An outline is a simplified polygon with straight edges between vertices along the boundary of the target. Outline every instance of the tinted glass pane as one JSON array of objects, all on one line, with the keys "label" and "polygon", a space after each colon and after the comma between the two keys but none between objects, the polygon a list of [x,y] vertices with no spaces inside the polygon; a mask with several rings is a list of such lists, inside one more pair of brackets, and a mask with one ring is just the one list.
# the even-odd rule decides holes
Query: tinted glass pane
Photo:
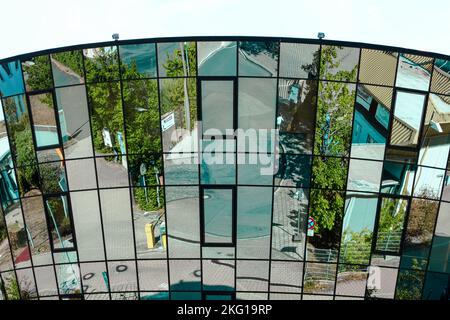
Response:
[{"label": "tinted glass pane", "polygon": [[306,266],[303,283],[303,293],[324,294],[333,294],[336,274],[336,264],[312,263],[306,263]]},{"label": "tinted glass pane", "polygon": [[32,91],[48,89],[52,88],[53,86],[52,74],[49,56],[45,55],[41,55],[43,56],[38,56],[26,61],[22,61],[22,65],[24,76],[25,85],[27,91]]},{"label": "tinted glass pane", "polygon": [[82,56],[82,51],[67,51],[65,52],[55,53],[50,56],[53,77],[55,86],[60,86],[73,85],[77,84],[84,83],[84,74]]},{"label": "tinted glass pane", "polygon": [[430,271],[450,273],[450,233],[449,229],[450,215],[450,204],[442,202],[439,211],[434,238],[430,255],[429,268]]},{"label": "tinted glass pane", "polygon": [[416,165],[397,163],[385,161],[383,168],[381,190],[382,193],[402,195],[411,195],[413,184],[414,179],[416,171]]},{"label": "tinted glass pane", "polygon": [[394,52],[383,51],[370,49],[361,49],[361,57],[359,75],[359,81],[363,83],[393,86],[397,64],[397,60],[398,54]]},{"label": "tinted glass pane", "polygon": [[195,42],[175,42],[171,43],[157,43],[158,57],[158,68],[160,77],[192,76],[196,76],[196,46]]},{"label": "tinted glass pane", "polygon": [[239,44],[239,75],[242,76],[277,77],[277,69],[279,53],[279,43],[275,42],[253,42],[241,41]]},{"label": "tinted glass pane", "polygon": [[320,79],[353,82],[355,82],[358,70],[358,65],[360,50],[359,48],[354,48],[335,46],[322,46],[321,55]]},{"label": "tinted glass pane", "polygon": [[367,161],[352,159],[349,166],[348,182],[347,189],[356,191],[379,192],[381,175],[383,163],[376,161]]},{"label": "tinted glass pane", "polygon": [[203,260],[202,267],[203,287],[202,285],[203,290],[214,291],[233,291],[235,286],[235,262],[228,260]]},{"label": "tinted glass pane", "polygon": [[395,297],[395,299],[400,300],[420,300],[422,295],[422,290],[424,282],[424,272],[419,271],[415,270],[404,270],[400,269],[398,275]]},{"label": "tinted glass pane", "polygon": [[417,144],[420,132],[423,112],[424,111],[425,95],[398,91],[396,96],[393,122],[390,142],[392,145],[407,146],[414,146]]},{"label": "tinted glass pane", "polygon": [[204,236],[204,243],[233,243],[233,199],[234,197],[232,189],[216,189],[204,188],[203,191]]},{"label": "tinted glass pane", "polygon": [[201,100],[203,134],[209,135],[226,134],[226,129],[234,129],[234,81],[202,81],[201,85],[202,95]]},{"label": "tinted glass pane", "polygon": [[156,77],[156,46],[153,42],[148,44],[123,45],[119,47],[119,51],[120,55],[122,70],[122,79],[134,79],[146,77]]},{"label": "tinted glass pane", "polygon": [[224,42],[198,42],[197,45],[198,64],[199,76],[235,76],[236,72],[237,46],[236,42],[222,41]]},{"label": "tinted glass pane", "polygon": [[253,261],[237,260],[236,271],[236,290],[243,291],[248,291],[259,292],[257,291],[267,292],[269,283],[268,279],[269,275],[269,261]]},{"label": "tinted glass pane", "polygon": [[320,51],[319,50],[319,45],[315,45],[294,43],[288,43],[282,42],[280,48],[280,70],[279,77],[286,77],[305,78],[310,79],[317,78],[318,74],[318,67]]},{"label": "tinted glass pane", "polygon": [[59,197],[49,197],[45,199],[45,204],[47,213],[47,217],[49,220],[49,226],[52,238],[53,244],[53,249],[73,249],[75,245],[73,237],[73,229],[71,219],[70,205],[68,202],[68,198],[64,194]]},{"label": "tinted glass pane", "polygon": [[379,213],[377,236],[376,245],[376,250],[386,252],[399,253],[401,245],[405,219],[408,205],[407,199],[382,198]]},{"label": "tinted glass pane", "polygon": [[418,166],[416,175],[416,179],[414,185],[414,196],[432,199],[439,199],[441,194],[443,179],[445,175],[445,171],[443,170],[430,168],[426,167]]},{"label": "tinted glass pane", "polygon": [[429,87],[433,59],[428,57],[419,56],[408,54],[400,54],[397,75],[396,82],[396,86],[405,88],[412,89],[427,91]]},{"label": "tinted glass pane", "polygon": [[84,61],[85,65],[87,82],[102,82],[115,80],[119,80],[119,67],[118,60],[117,47],[112,46],[110,47],[106,47],[87,49],[83,49]]},{"label": "tinted glass pane", "polygon": [[444,94],[448,94],[449,91],[448,86],[450,82],[450,61],[441,59],[435,59],[434,69],[431,86],[431,91],[438,93]]},{"label": "tinted glass pane", "polygon": [[24,93],[24,88],[22,74],[21,63],[17,60],[11,62],[0,65],[0,95],[4,97]]},{"label": "tinted glass pane", "polygon": [[170,260],[169,264],[170,278],[170,289],[174,291],[188,291],[192,290],[199,291],[201,290],[201,269],[200,260]]}]

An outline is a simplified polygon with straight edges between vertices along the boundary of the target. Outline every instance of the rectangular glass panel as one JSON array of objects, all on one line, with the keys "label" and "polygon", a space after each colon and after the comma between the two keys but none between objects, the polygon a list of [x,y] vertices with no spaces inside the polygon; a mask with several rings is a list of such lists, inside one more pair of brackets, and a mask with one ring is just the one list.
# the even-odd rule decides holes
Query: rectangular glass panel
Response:
[{"label": "rectangular glass panel", "polygon": [[370,192],[378,192],[380,187],[380,183],[383,163],[378,161],[368,161],[352,159],[350,161],[348,179],[347,190],[361,191]]},{"label": "rectangular glass panel", "polygon": [[236,290],[239,291],[267,292],[269,288],[269,261],[259,261],[241,260],[237,260],[236,269]]},{"label": "rectangular glass panel", "polygon": [[5,97],[23,93],[25,91],[23,81],[21,65],[19,60],[15,60],[8,63],[5,63],[0,66],[0,76],[2,80],[0,82],[0,96]]},{"label": "rectangular glass panel", "polygon": [[234,193],[232,189],[219,189],[203,188],[203,219],[204,226],[203,235],[205,244],[233,244],[233,215]]},{"label": "rectangular glass panel", "polygon": [[73,86],[61,88],[57,88],[55,91],[56,99],[58,107],[58,118],[60,126],[62,141],[64,145],[64,152],[67,159],[86,157],[92,157],[93,152],[89,114],[86,93],[86,87],[84,86]]},{"label": "rectangular glass panel", "polygon": [[50,58],[51,62],[54,84],[55,82],[55,86],[61,86],[74,85],[84,83],[84,74],[82,56],[82,52],[78,50],[73,51],[68,51],[57,53],[51,54]]},{"label": "rectangular glass panel", "polygon": [[116,80],[119,80],[119,67],[117,50],[117,46],[109,46],[111,47],[106,47],[83,49],[84,60],[86,73],[86,78],[88,83],[97,82],[104,82]]},{"label": "rectangular glass panel", "polygon": [[105,259],[104,255],[103,238],[98,196],[97,191],[86,191],[82,192],[72,192],[70,197],[77,242],[77,247],[80,261],[93,261]]},{"label": "rectangular glass panel", "polygon": [[280,70],[279,75],[280,77],[313,79],[317,77],[320,52],[320,46],[308,44],[292,43],[281,42],[280,47]]},{"label": "rectangular glass panel", "polygon": [[326,263],[312,263],[308,262],[306,265],[303,283],[303,293],[318,294],[325,294],[332,295],[334,291],[336,275],[336,264]]},{"label": "rectangular glass panel", "polygon": [[34,272],[36,280],[37,289],[40,297],[45,296],[49,296],[58,295],[56,280],[55,275],[55,271],[53,266],[49,266],[45,267],[40,267],[34,268]]},{"label": "rectangular glass panel", "polygon": [[27,92],[32,91],[49,89],[53,87],[52,74],[49,56],[47,55],[42,55],[31,58],[30,60],[22,61],[22,66],[24,75],[25,85]]},{"label": "rectangular glass panel", "polygon": [[61,195],[57,197],[55,196],[45,198],[45,203],[49,228],[50,230],[53,243],[53,249],[72,249],[75,247],[74,243],[73,234],[73,230],[71,218],[70,206],[68,199],[66,195]]},{"label": "rectangular glass panel", "polygon": [[409,54],[405,54],[401,53],[399,59],[396,82],[396,86],[411,89],[421,90],[424,91],[428,91],[430,81],[433,59],[429,57],[418,56]]},{"label": "rectangular glass panel", "polygon": [[77,294],[81,292],[81,286],[79,269],[77,264],[63,264],[59,265],[55,265],[56,272],[60,295],[64,295]]},{"label": "rectangular glass panel", "polygon": [[405,146],[415,146],[418,141],[420,133],[425,100],[425,95],[420,94],[397,91],[395,102],[394,115],[391,135],[390,140],[390,145]]},{"label": "rectangular glass panel", "polygon": [[33,270],[30,268],[26,268],[28,269],[22,269],[16,270],[17,280],[20,291],[21,299],[24,300],[29,300],[34,298],[37,297],[37,290],[34,278]]},{"label": "rectangular glass panel", "polygon": [[157,43],[158,61],[158,69],[160,77],[165,77],[196,76],[196,42],[174,42],[172,43]]},{"label": "rectangular glass panel", "polygon": [[431,168],[419,166],[417,168],[416,179],[414,183],[414,196],[419,197],[438,200],[440,198],[443,182],[445,175],[445,170]]},{"label": "rectangular glass panel", "polygon": [[341,81],[352,82],[356,82],[360,50],[359,48],[355,48],[336,46],[327,45],[322,47],[321,52],[321,58],[320,79],[327,80]]},{"label": "rectangular glass panel", "polygon": [[366,292],[366,282],[368,274],[367,267],[362,266],[358,266],[338,265],[338,271],[336,285],[336,295],[350,296],[359,297],[364,297]]},{"label": "rectangular glass panel", "polygon": [[132,79],[145,78],[156,77],[156,45],[153,43],[146,43],[144,44],[139,44],[125,45],[119,46],[119,52],[120,54],[122,78],[125,79]]},{"label": "rectangular glass panel", "polygon": [[377,231],[376,250],[383,252],[390,252],[397,255],[400,251],[400,247],[402,242],[402,238],[406,213],[408,209],[408,201],[404,199],[387,198],[383,197],[381,201]]},{"label": "rectangular glass panel", "polygon": [[83,293],[90,293],[90,294],[98,292],[108,292],[108,286],[109,286],[107,277],[106,266],[104,262],[100,262],[96,263],[80,263],[80,270],[83,281]]},{"label": "rectangular glass panel", "polygon": [[235,275],[235,262],[231,260],[208,260],[204,259],[202,262],[202,277],[203,281],[202,290],[207,291],[234,291]]},{"label": "rectangular glass panel", "polygon": [[168,281],[167,260],[156,260],[152,261],[146,260],[148,261],[138,261],[139,279],[139,287],[140,291],[161,291],[168,290]]},{"label": "rectangular glass panel", "polygon": [[136,264],[134,260],[132,261],[126,261],[108,262],[108,273],[110,289],[111,292],[116,292],[137,291],[137,287]]},{"label": "rectangular glass panel", "polygon": [[432,78],[431,89],[430,91],[442,94],[448,94],[448,85],[450,81],[450,60],[435,59],[433,76]]},{"label": "rectangular glass panel", "polygon": [[244,41],[240,41],[238,50],[239,54],[239,76],[277,77],[278,60],[279,56],[279,43],[277,42],[262,41],[256,42]]},{"label": "rectangular glass panel", "polygon": [[397,63],[398,54],[394,52],[385,51],[369,49],[361,49],[360,67],[359,74],[359,81],[363,83],[380,85],[393,86],[394,82]]},{"label": "rectangular glass panel", "polygon": [[234,130],[234,81],[205,81],[201,81],[201,87],[202,95],[201,99],[202,117],[202,126],[204,135],[223,135],[227,134],[226,129]]},{"label": "rectangular glass panel", "polygon": [[170,290],[175,291],[201,291],[201,269],[200,260],[175,260],[173,259],[169,261],[170,281]]},{"label": "rectangular glass panel", "polygon": [[297,293],[301,293],[302,285],[303,263],[296,262],[278,261],[271,261],[270,291],[275,292]]},{"label": "rectangular glass panel", "polygon": [[232,41],[217,41],[213,42],[197,42],[197,52],[199,76],[236,76],[237,43]]},{"label": "rectangular glass panel", "polygon": [[450,203],[441,202],[432,245],[428,270],[432,271],[444,273],[450,273],[450,230],[449,226],[450,216]]}]

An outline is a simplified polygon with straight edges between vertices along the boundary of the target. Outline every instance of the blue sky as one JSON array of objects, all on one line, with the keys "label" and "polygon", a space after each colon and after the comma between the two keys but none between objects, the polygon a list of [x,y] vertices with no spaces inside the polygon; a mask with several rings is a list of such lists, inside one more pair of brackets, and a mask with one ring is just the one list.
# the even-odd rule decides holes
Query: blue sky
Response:
[{"label": "blue sky", "polygon": [[328,39],[375,43],[443,53],[450,55],[450,1],[446,0],[333,0],[167,0],[128,0],[124,1],[108,0],[4,0],[0,6],[1,17],[0,34],[2,44],[0,48],[0,58],[43,49],[83,43],[106,41],[111,40],[111,33],[118,32],[121,39],[127,39],[170,36],[223,35],[247,35],[315,38],[318,31],[324,31]]}]

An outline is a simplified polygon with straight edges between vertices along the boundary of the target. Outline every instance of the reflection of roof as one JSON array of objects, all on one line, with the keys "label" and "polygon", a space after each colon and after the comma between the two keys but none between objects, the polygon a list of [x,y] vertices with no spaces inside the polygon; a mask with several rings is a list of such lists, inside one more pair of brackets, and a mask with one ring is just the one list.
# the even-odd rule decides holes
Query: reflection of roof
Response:
[{"label": "reflection of roof", "polygon": [[397,57],[395,53],[381,51],[377,50],[367,49],[363,49],[361,53],[361,65],[360,69],[359,74],[360,81],[367,83],[381,83],[387,85],[393,85],[394,83],[395,71],[397,63]]},{"label": "reflection of roof", "polygon": [[364,89],[368,92],[369,92],[372,97],[376,99],[378,103],[380,103],[390,110],[391,106],[392,94],[392,89],[384,87],[376,86],[371,86],[363,85]]}]

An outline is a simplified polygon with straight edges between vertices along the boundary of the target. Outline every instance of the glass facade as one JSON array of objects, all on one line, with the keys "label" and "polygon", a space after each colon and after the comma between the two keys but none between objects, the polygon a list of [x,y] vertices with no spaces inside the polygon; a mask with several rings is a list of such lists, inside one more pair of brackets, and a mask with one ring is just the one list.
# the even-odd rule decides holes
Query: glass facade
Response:
[{"label": "glass facade", "polygon": [[450,57],[411,50],[300,39],[213,37],[123,41],[29,54],[0,61],[0,300],[33,299],[139,300],[258,299],[326,300],[363,299],[450,299]]}]

